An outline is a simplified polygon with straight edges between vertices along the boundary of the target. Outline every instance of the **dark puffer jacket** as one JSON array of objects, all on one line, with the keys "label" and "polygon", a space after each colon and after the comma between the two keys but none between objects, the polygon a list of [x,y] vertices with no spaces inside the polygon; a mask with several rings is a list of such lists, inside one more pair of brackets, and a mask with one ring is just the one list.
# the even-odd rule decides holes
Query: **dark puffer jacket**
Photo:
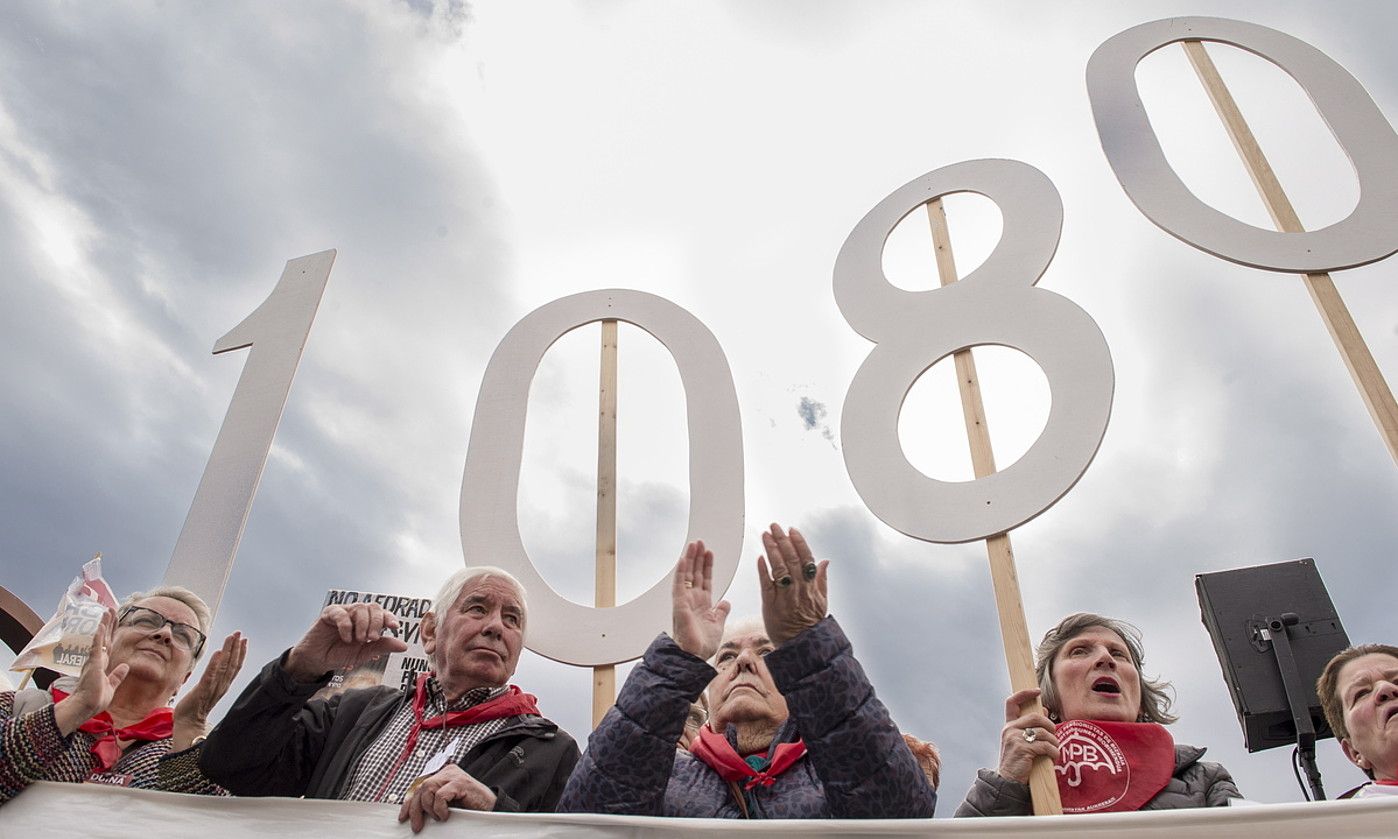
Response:
[{"label": "dark puffer jacket", "polygon": [[[828,617],[764,657],[791,714],[776,734],[772,746],[804,737],[808,755],[766,787],[758,786],[751,792],[748,817],[782,819],[823,818],[931,818],[937,798],[852,653],[850,644],[833,618]],[[625,684],[616,703],[594,733],[559,802],[559,811],[711,818],[745,817],[728,784],[710,766],[675,748],[691,704],[717,674],[715,670],[662,634],[654,641]]]},{"label": "dark puffer jacket", "polygon": [[[297,683],[282,668],[285,654],[266,665],[203,744],[199,768],[237,796],[299,796],[328,799],[342,798],[358,760],[397,711],[410,701],[410,693],[383,686],[349,690],[325,700],[311,697],[329,681],[329,674],[315,683]],[[578,757],[577,746],[570,736],[544,717],[528,714],[517,716],[466,753],[458,765],[496,794],[496,811],[551,812]]]},{"label": "dark puffer jacket", "polygon": [[[1176,745],[1174,776],[1159,793],[1139,809],[1144,810],[1159,810],[1226,806],[1229,799],[1242,797],[1229,773],[1221,764],[1199,760],[1205,752],[1204,748],[1188,745]],[[1003,778],[994,771],[982,769],[966,797],[955,813],[956,817],[1031,815],[1033,811],[1028,784]]]}]

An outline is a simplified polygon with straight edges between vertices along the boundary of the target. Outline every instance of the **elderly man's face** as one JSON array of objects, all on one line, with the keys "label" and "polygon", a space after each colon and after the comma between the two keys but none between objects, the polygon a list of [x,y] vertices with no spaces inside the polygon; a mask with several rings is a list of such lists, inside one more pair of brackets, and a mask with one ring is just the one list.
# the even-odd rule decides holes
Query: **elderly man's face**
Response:
[{"label": "elderly man's face", "polygon": [[1384,653],[1370,653],[1347,662],[1340,670],[1336,683],[1348,735],[1340,744],[1347,757],[1362,769],[1372,771],[1377,780],[1398,780],[1398,658]]},{"label": "elderly man's face", "polygon": [[432,657],[439,681],[453,698],[469,690],[484,686],[496,687],[505,684],[515,671],[521,651],[525,620],[524,605],[514,587],[504,580],[488,577],[466,583],[452,607],[442,612],[434,612],[422,625],[423,648]]},{"label": "elderly man's face", "polygon": [[779,723],[785,720],[789,713],[786,701],[777,688],[762,656],[776,648],[762,631],[737,634],[723,642],[715,658],[715,664],[718,674],[707,689],[710,708],[710,728],[721,734],[729,724],[741,725],[745,723]]}]

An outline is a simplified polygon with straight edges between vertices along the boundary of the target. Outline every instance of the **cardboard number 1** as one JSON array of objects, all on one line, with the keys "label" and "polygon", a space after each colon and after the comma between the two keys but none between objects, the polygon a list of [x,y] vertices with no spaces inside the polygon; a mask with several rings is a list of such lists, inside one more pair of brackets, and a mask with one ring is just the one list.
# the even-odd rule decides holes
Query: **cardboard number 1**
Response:
[{"label": "cardboard number 1", "polygon": [[[881,520],[911,537],[939,543],[969,542],[1008,531],[1040,514],[1065,494],[1083,474],[1098,450],[1109,417],[1115,381],[1107,342],[1091,317],[1065,297],[1034,287],[1050,263],[1059,240],[1063,214],[1061,199],[1050,180],[1036,168],[1013,160],[973,160],[938,169],[899,188],[874,207],[853,229],[836,259],[834,296],[852,328],[877,344],[854,377],[844,403],[841,433],[847,470],[860,497]],[[924,475],[909,463],[898,440],[897,422],[903,401],[919,375],[955,351],[989,343],[1021,350],[1042,368],[1053,395],[1044,433],[1018,462],[996,473],[967,482],[943,482]],[[890,285],[882,270],[882,251],[888,236],[903,218],[930,201],[955,192],[978,192],[996,203],[1003,216],[1002,238],[982,265],[958,283],[928,291],[904,291]]]}]

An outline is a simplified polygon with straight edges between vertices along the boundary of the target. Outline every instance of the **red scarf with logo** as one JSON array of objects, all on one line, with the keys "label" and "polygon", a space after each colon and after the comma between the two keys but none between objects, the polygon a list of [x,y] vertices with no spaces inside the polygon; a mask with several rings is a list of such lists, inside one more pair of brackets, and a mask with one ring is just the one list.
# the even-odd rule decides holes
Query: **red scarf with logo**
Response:
[{"label": "red scarf with logo", "polygon": [[[166,705],[155,709],[142,720],[130,726],[118,729],[109,713],[105,711],[99,713],[81,725],[78,730],[97,736],[90,750],[96,761],[95,773],[107,772],[120,759],[122,752],[117,740],[155,741],[171,737],[173,728],[172,709]],[[51,688],[50,692],[55,705],[70,695],[57,688]]]},{"label": "red scarf with logo", "polygon": [[779,776],[801,759],[807,753],[803,740],[780,744],[775,748],[769,765],[763,771],[755,768],[740,756],[724,736],[713,731],[706,725],[700,728],[697,736],[690,744],[691,753],[712,768],[727,782],[734,782],[746,779],[745,790],[751,790],[758,786],[771,786]]},{"label": "red scarf with logo", "polygon": [[1056,726],[1060,755],[1055,767],[1064,813],[1125,812],[1138,810],[1162,790],[1173,776],[1175,762],[1173,738],[1163,726],[1155,723],[1131,723],[1091,720],[1071,720]]},{"label": "red scarf with logo", "polygon": [[508,685],[504,694],[460,711],[451,711],[425,719],[423,715],[427,700],[427,681],[432,674],[424,672],[418,675],[412,709],[415,720],[402,750],[393,767],[376,796],[380,798],[415,748],[422,729],[452,728],[524,714],[540,715],[536,697],[522,692],[517,686]]}]

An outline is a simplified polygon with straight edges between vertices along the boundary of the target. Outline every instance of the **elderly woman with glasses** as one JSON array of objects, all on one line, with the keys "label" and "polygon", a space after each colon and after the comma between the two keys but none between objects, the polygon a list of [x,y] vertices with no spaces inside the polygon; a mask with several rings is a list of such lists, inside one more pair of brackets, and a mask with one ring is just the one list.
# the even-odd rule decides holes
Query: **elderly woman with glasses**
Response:
[{"label": "elderly woman with glasses", "polygon": [[129,597],[120,608],[104,614],[92,639],[87,660],[78,676],[57,679],[48,691],[34,689],[0,692],[0,805],[37,780],[84,782],[201,794],[227,795],[198,771],[196,741],[206,733],[209,712],[227,690],[242,665],[247,643],[237,631],[227,637],[221,649],[215,652],[199,681],[176,706],[170,707],[175,694],[191,674],[205,644],[211,618],[207,605],[187,588],[164,586]]},{"label": "elderly woman with glasses", "polygon": [[[1065,812],[1111,812],[1220,806],[1241,795],[1227,770],[1218,763],[1201,761],[1205,748],[1175,743],[1164,726],[1174,721],[1168,683],[1147,678],[1141,671],[1144,656],[1139,630],[1122,621],[1085,612],[1066,617],[1046,634],[1036,650],[1036,672],[1040,687],[1017,692],[1008,698],[997,769],[982,769],[955,816],[1027,816],[1032,811],[1028,782],[1031,765],[1038,756],[1054,760]],[[1025,706],[1041,695],[1046,713],[1025,712]]]}]

